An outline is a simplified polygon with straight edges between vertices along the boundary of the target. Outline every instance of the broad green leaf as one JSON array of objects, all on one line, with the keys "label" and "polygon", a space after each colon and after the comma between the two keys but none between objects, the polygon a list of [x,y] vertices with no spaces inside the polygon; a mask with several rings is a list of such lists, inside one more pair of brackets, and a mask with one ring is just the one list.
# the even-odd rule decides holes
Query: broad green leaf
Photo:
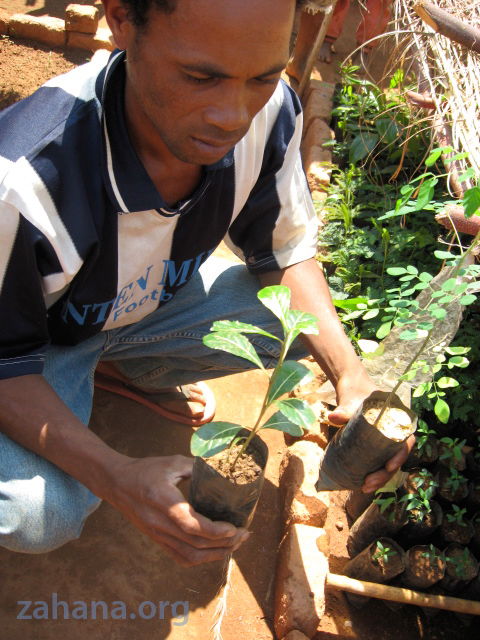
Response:
[{"label": "broad green leaf", "polygon": [[279,430],[287,433],[293,436],[299,437],[303,435],[303,429],[299,426],[289,420],[279,411],[270,417],[264,425],[259,429],[262,430],[268,428]]},{"label": "broad green leaf", "polygon": [[282,414],[292,422],[302,427],[307,430],[311,428],[315,421],[315,415],[310,406],[306,401],[299,398],[288,398],[283,400],[277,400],[275,404]]},{"label": "broad green leaf", "polygon": [[450,303],[454,298],[454,296],[452,295],[447,295],[439,299],[439,304],[444,305]]},{"label": "broad green leaf", "polygon": [[440,398],[438,398],[435,404],[434,409],[435,414],[440,421],[444,424],[448,422],[450,414],[450,409],[448,405],[445,401]]},{"label": "broad green leaf", "polygon": [[450,346],[445,348],[446,353],[450,355],[463,355],[467,353],[471,350],[471,347],[454,346]]},{"label": "broad green leaf", "polygon": [[480,208],[480,187],[475,186],[465,192],[462,202],[464,209],[464,214],[466,218],[470,218],[473,215],[477,213]]},{"label": "broad green leaf", "polygon": [[425,382],[421,383],[413,393],[413,397],[420,397],[426,393],[427,392],[429,392],[432,386],[432,382],[430,380],[429,382]]},{"label": "broad green leaf", "polygon": [[254,325],[237,321],[222,320],[220,321],[215,321],[212,326],[211,331],[214,332],[220,332],[224,333],[233,332],[240,333],[259,334],[282,342],[279,338]]},{"label": "broad green leaf", "polygon": [[197,429],[192,436],[191,441],[190,449],[193,456],[210,457],[226,448],[242,428],[241,426],[233,423],[225,422],[210,422]]},{"label": "broad green leaf", "polygon": [[477,297],[475,295],[471,294],[467,294],[467,295],[461,297],[460,300],[460,304],[464,305],[465,306],[469,305],[476,301]]},{"label": "broad green leaf", "polygon": [[421,186],[418,194],[415,208],[417,212],[421,210],[433,199],[434,193],[434,188],[438,180],[435,178],[431,178],[425,181]]},{"label": "broad green leaf", "polygon": [[351,143],[349,151],[349,162],[354,165],[368,156],[375,147],[378,142],[379,138],[378,134],[364,133],[357,136]]},{"label": "broad green leaf", "polygon": [[444,319],[446,316],[446,310],[444,309],[435,309],[430,312],[430,315],[440,320]]},{"label": "broad green leaf", "polygon": [[290,305],[290,291],[288,287],[281,285],[273,285],[262,289],[258,292],[257,296],[261,303],[276,315],[280,320],[283,326],[285,326],[287,313]]},{"label": "broad green leaf", "polygon": [[473,167],[469,167],[466,171],[457,178],[458,182],[464,182],[471,179],[474,179],[476,175],[474,170]]},{"label": "broad green leaf", "polygon": [[415,267],[411,265],[408,265],[407,268],[408,273],[415,275],[415,276],[418,275],[418,269]]},{"label": "broad green leaf", "polygon": [[450,278],[441,284],[441,289],[446,292],[452,291],[455,288],[456,284],[456,279],[454,278]]},{"label": "broad green leaf", "polygon": [[467,289],[468,288],[468,284],[467,282],[463,282],[459,284],[458,284],[455,289],[454,292],[455,295],[460,295],[464,293]]},{"label": "broad green leaf", "polygon": [[469,365],[469,361],[466,357],[458,355],[456,355],[450,358],[449,359],[449,365],[456,366],[461,368],[465,368]]},{"label": "broad green leaf", "polygon": [[286,322],[288,330],[296,330],[303,333],[318,335],[319,331],[318,326],[318,318],[311,314],[297,310],[289,310],[286,316]]},{"label": "broad green leaf", "polygon": [[425,166],[432,166],[440,157],[444,152],[442,149],[438,148],[433,150],[432,151],[425,161]]},{"label": "broad green leaf", "polygon": [[419,277],[419,280],[425,283],[426,283],[430,282],[433,278],[433,276],[427,272],[421,272],[418,277]]},{"label": "broad green leaf", "polygon": [[402,275],[407,273],[407,269],[406,269],[402,267],[391,267],[386,270],[389,275],[397,276],[398,275]]},{"label": "broad green leaf", "polygon": [[209,334],[203,337],[203,343],[208,347],[228,352],[240,357],[246,359],[255,364],[264,371],[264,367],[259,357],[251,344],[246,337],[241,334],[233,332],[217,332]]},{"label": "broad green leaf", "polygon": [[450,377],[441,377],[436,383],[438,387],[443,388],[447,388],[459,386],[459,383],[454,379]]},{"label": "broad green leaf", "polygon": [[434,326],[433,323],[429,322],[419,322],[417,326],[418,326],[418,329],[423,330],[430,331],[433,327]]},{"label": "broad green leaf", "polygon": [[392,322],[385,322],[387,323],[383,323],[377,331],[376,333],[376,337],[381,340],[382,339],[386,337],[390,332],[392,326]]},{"label": "broad green leaf", "polygon": [[397,299],[399,300],[394,300],[390,301],[390,305],[393,307],[398,308],[404,308],[408,307],[409,303],[409,301],[405,300]]},{"label": "broad green leaf", "polygon": [[404,340],[414,340],[419,338],[420,336],[419,332],[415,329],[408,329],[404,331],[399,335],[399,339]]},{"label": "broad green leaf", "polygon": [[352,310],[357,309],[357,304],[364,304],[368,303],[368,298],[359,297],[361,298],[352,298],[345,300],[333,300],[333,304],[337,307],[343,309],[350,309]]},{"label": "broad green leaf", "polygon": [[443,260],[446,260],[455,258],[456,256],[450,252],[437,250],[433,252],[436,258]]},{"label": "broad green leaf", "polygon": [[291,391],[301,384],[305,384],[313,378],[313,373],[306,367],[300,363],[295,361],[285,361],[280,368],[277,376],[272,383],[267,400],[268,404],[269,404],[284,394]]},{"label": "broad green leaf", "polygon": [[372,309],[368,311],[367,312],[363,317],[364,320],[368,320],[376,317],[380,312],[380,310],[378,309]]}]

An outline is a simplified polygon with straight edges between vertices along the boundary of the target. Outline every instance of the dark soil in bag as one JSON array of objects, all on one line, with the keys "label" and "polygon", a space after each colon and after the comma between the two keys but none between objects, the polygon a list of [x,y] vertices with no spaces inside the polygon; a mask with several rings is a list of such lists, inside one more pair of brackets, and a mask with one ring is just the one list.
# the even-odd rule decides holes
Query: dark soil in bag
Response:
[{"label": "dark soil in bag", "polygon": [[[253,517],[262,487],[268,455],[267,445],[256,435],[248,447],[243,465],[231,474],[229,461],[225,450],[207,459],[196,457],[194,461],[193,471],[190,486],[189,502],[197,512],[215,521],[225,521],[233,524],[237,527],[248,527]],[[249,431],[243,429],[238,435],[242,436],[249,435]],[[230,462],[237,454],[233,450],[230,454]]]},{"label": "dark soil in bag", "polygon": [[319,478],[316,485],[317,491],[327,490],[355,489],[362,486],[367,475],[379,469],[402,448],[404,442],[416,429],[416,415],[405,406],[397,396],[393,397],[390,408],[386,411],[377,428],[373,426],[375,419],[389,394],[381,391],[375,391],[361,404],[349,422],[339,430],[327,446],[320,468]]},{"label": "dark soil in bag", "polygon": [[458,487],[448,486],[448,479],[450,475],[449,470],[445,468],[446,469],[440,469],[438,475],[438,485],[436,498],[444,510],[448,510],[453,503],[458,504],[465,500],[468,494],[468,489],[467,482],[460,482]]},{"label": "dark soil in bag", "polygon": [[345,508],[348,515],[352,520],[352,522],[358,519],[371,504],[375,496],[374,492],[366,494],[360,489],[356,489],[351,491],[350,491],[345,503]]},{"label": "dark soil in bag", "polygon": [[442,548],[446,547],[449,543],[456,542],[465,546],[469,544],[474,534],[474,528],[472,523],[468,518],[462,517],[462,524],[455,521],[452,522],[448,520],[448,515],[454,515],[453,509],[452,511],[444,513],[444,517],[442,523],[435,533],[435,543]]},{"label": "dark soil in bag", "polygon": [[436,492],[435,479],[432,473],[427,471],[426,469],[417,467],[409,470],[407,478],[405,479],[404,486],[406,492],[409,493],[414,494],[418,493],[418,489],[426,490],[433,485],[431,496],[434,496]]},{"label": "dark soil in bag", "polygon": [[374,541],[383,536],[393,537],[406,523],[408,518],[405,502],[395,504],[397,505],[392,504],[384,513],[380,513],[380,508],[376,503],[372,503],[360,517],[356,521],[350,530],[349,536],[347,540],[347,549],[350,557],[353,558],[361,552]]},{"label": "dark soil in bag", "polygon": [[466,456],[462,454],[460,458],[453,456],[441,459],[444,454],[448,451],[448,447],[446,443],[438,442],[438,452],[439,456],[438,460],[438,464],[447,468],[452,467],[459,471],[464,471],[466,468]]},{"label": "dark soil in bag", "polygon": [[[438,584],[439,587],[449,594],[455,595],[467,585],[472,580],[478,575],[479,567],[477,560],[469,548],[457,543],[452,543],[443,551],[447,561],[445,574],[442,580]],[[457,563],[461,563],[463,570],[462,572],[459,571]],[[466,552],[467,562],[461,559]]]},{"label": "dark soil in bag", "polygon": [[[395,541],[387,537],[381,537],[371,544],[353,559],[347,563],[342,572],[345,576],[356,579],[374,583],[384,584],[390,581],[403,571],[405,566],[405,554],[403,550]],[[350,603],[357,608],[361,608],[370,598],[365,596],[359,596],[355,594],[345,593]],[[394,555],[389,556],[386,562],[379,553],[377,542],[380,542],[384,548],[392,551],[396,551]]]},{"label": "dark soil in bag", "polygon": [[408,511],[408,523],[400,530],[396,539],[402,547],[407,548],[413,545],[418,541],[423,541],[433,534],[436,529],[442,524],[443,518],[443,511],[439,504],[434,499],[430,503],[430,512],[424,514],[422,519],[420,513],[415,509]]},{"label": "dark soil in bag", "polygon": [[435,548],[435,557],[428,545],[416,545],[408,550],[406,554],[405,569],[403,573],[397,577],[393,583],[394,585],[415,590],[423,590],[428,588],[443,578],[446,570],[446,564],[444,556],[439,550]]}]

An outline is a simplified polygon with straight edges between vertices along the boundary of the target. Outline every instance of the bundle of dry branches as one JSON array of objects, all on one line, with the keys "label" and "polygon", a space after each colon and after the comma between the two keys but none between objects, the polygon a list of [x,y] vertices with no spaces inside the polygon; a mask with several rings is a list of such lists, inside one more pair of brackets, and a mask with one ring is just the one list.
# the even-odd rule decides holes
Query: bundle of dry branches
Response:
[{"label": "bundle of dry branches", "polygon": [[[435,110],[429,112],[432,119],[433,143],[436,147],[449,142],[456,152],[468,152],[468,157],[446,165],[450,172],[451,189],[459,196],[459,192],[473,185],[469,180],[460,184],[455,178],[471,165],[478,176],[480,172],[480,55],[442,35],[421,19],[414,9],[419,0],[397,0],[393,3],[395,8],[395,28],[397,35],[397,45],[402,55],[396,57],[404,60],[404,69],[414,71],[419,83],[419,92],[430,94]],[[474,0],[430,0],[433,4],[469,25],[480,29],[480,4]]]}]

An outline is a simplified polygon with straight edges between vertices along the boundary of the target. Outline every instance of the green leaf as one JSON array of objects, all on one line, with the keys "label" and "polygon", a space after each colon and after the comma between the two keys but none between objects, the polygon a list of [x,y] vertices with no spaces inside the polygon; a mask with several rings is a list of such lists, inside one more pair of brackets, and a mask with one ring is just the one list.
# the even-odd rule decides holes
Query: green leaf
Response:
[{"label": "green leaf", "polygon": [[313,379],[313,374],[307,367],[296,361],[285,361],[279,369],[277,377],[273,381],[269,393],[267,401],[269,404],[284,394],[291,391],[298,386],[306,383]]},{"label": "green leaf", "polygon": [[290,304],[290,291],[288,287],[281,285],[271,285],[273,286],[265,287],[258,292],[257,296],[261,303],[276,315],[280,320],[284,327],[286,324],[286,316],[288,312]]},{"label": "green leaf", "polygon": [[378,309],[372,309],[368,311],[367,312],[363,317],[364,320],[368,320],[376,317],[380,312],[380,310]]},{"label": "green leaf", "polygon": [[465,368],[469,365],[469,360],[465,357],[463,356],[458,355],[451,357],[449,360],[449,365],[453,366],[457,366],[461,368]]},{"label": "green leaf", "polygon": [[448,422],[450,414],[450,410],[448,405],[445,401],[440,398],[438,398],[435,404],[434,409],[435,414],[440,421],[444,424]]},{"label": "green leaf", "polygon": [[404,340],[414,340],[419,338],[420,336],[417,330],[415,329],[408,329],[404,331],[399,335],[399,339]]},{"label": "green leaf", "polygon": [[426,283],[430,282],[433,278],[433,276],[427,272],[421,272],[418,277],[419,277],[419,280],[425,283]]},{"label": "green leaf", "polygon": [[422,210],[433,198],[434,194],[434,188],[438,180],[435,178],[431,178],[425,181],[421,186],[418,194],[416,203],[415,210],[418,211]]},{"label": "green leaf", "polygon": [[351,143],[349,151],[349,162],[354,165],[368,156],[375,147],[378,142],[379,138],[378,134],[364,133],[357,136]]},{"label": "green leaf", "polygon": [[390,332],[392,326],[392,322],[384,322],[376,332],[376,336],[378,339],[382,339],[386,337]]},{"label": "green leaf", "polygon": [[303,429],[299,426],[289,420],[279,411],[270,417],[267,421],[258,431],[268,428],[279,430],[287,433],[293,436],[298,437],[303,436]]},{"label": "green leaf", "polygon": [[315,421],[315,415],[310,406],[306,401],[299,398],[287,398],[287,399],[275,401],[275,404],[282,414],[292,422],[308,430],[311,428]]},{"label": "green leaf", "polygon": [[446,316],[446,310],[444,309],[435,309],[430,312],[430,315],[440,320],[444,319]]},{"label": "green leaf", "polygon": [[215,321],[212,326],[211,331],[214,332],[220,332],[224,333],[231,332],[241,333],[258,334],[277,340],[281,342],[279,338],[271,334],[256,326],[250,324],[237,321],[222,320],[220,321]]},{"label": "green leaf", "polygon": [[476,296],[472,294],[468,294],[466,295],[461,297],[460,299],[460,303],[465,306],[469,305],[476,301]]},{"label": "green leaf", "polygon": [[413,394],[413,397],[420,397],[426,393],[429,392],[432,386],[432,382],[423,382],[416,388]]},{"label": "green leaf", "polygon": [[425,166],[432,166],[439,159],[443,152],[443,150],[439,148],[432,150],[431,154],[429,155],[425,161]]},{"label": "green leaf", "polygon": [[417,326],[418,326],[418,329],[423,330],[430,331],[433,327],[434,326],[433,323],[429,322],[419,322]]},{"label": "green leaf", "polygon": [[459,386],[459,383],[454,379],[450,377],[441,377],[436,383],[438,387],[443,388],[447,388]]},{"label": "green leaf", "polygon": [[386,270],[389,275],[398,276],[398,275],[402,275],[407,273],[407,269],[406,269],[402,267],[391,267]]},{"label": "green leaf", "polygon": [[241,426],[233,423],[225,422],[210,422],[197,429],[192,436],[191,441],[190,449],[193,456],[210,457],[226,448],[242,428]]},{"label": "green leaf", "polygon": [[225,351],[248,360],[256,365],[263,370],[265,370],[263,365],[259,357],[251,344],[246,337],[241,334],[233,332],[214,332],[203,337],[203,343],[210,348]]},{"label": "green leaf", "polygon": [[469,218],[473,215],[477,213],[480,207],[480,187],[476,186],[469,189],[465,192],[462,202],[464,208],[464,212],[465,218]]},{"label": "green leaf", "polygon": [[464,173],[460,175],[457,179],[458,182],[464,182],[471,179],[474,179],[476,175],[475,171],[473,167],[469,167]]},{"label": "green leaf", "polygon": [[317,318],[311,314],[297,310],[291,310],[287,312],[286,319],[286,323],[287,331],[290,332],[285,342],[285,354],[294,340],[300,333],[301,333],[318,335],[319,331],[318,326],[318,318]]},{"label": "green leaf", "polygon": [[450,346],[445,348],[446,353],[450,355],[463,355],[467,353],[471,350],[471,347],[454,346]]},{"label": "green leaf", "polygon": [[333,304],[337,307],[343,309],[352,310],[357,309],[357,304],[364,304],[368,303],[368,298],[358,297],[360,298],[352,298],[344,300],[338,300],[334,299]]},{"label": "green leaf", "polygon": [[437,250],[433,252],[436,258],[443,260],[446,260],[455,258],[455,255],[450,252]]},{"label": "green leaf", "polygon": [[407,268],[407,270],[409,274],[413,274],[414,276],[418,275],[418,269],[415,267],[411,265],[408,265]]},{"label": "green leaf", "polygon": [[446,292],[452,291],[455,288],[456,284],[456,279],[454,278],[450,278],[441,284],[441,289]]}]

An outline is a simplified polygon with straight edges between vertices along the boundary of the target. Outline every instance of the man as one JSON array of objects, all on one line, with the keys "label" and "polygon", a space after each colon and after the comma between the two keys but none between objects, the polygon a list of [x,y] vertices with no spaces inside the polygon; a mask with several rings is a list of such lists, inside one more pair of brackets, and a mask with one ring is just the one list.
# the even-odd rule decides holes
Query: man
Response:
[{"label": "man", "polygon": [[[341,423],[373,387],[340,326],[315,258],[315,218],[298,155],[301,118],[297,99],[278,78],[288,59],[288,46],[295,8],[294,0],[157,0],[157,4],[104,0],[105,14],[118,48],[106,68],[93,62],[48,83],[31,97],[6,111],[0,121],[2,254],[0,312],[2,325],[0,400],[2,466],[0,470],[0,543],[11,550],[41,553],[79,536],[86,518],[104,498],[184,566],[222,559],[248,537],[247,531],[201,517],[186,503],[176,484],[191,473],[192,460],[181,456],[137,459],[116,453],[86,428],[91,410],[94,370],[101,359],[103,377],[122,379],[165,409],[159,390],[241,369],[238,359],[207,350],[200,340],[215,319],[227,316],[269,322],[253,295],[260,284],[242,268],[223,269],[207,258],[225,235],[232,249],[244,254],[251,272],[259,275],[261,285],[283,282],[292,289],[292,306],[321,316],[321,335],[304,341],[336,385],[339,407],[331,417]],[[193,387],[194,409],[177,400],[166,409],[201,420],[204,400],[201,387]],[[278,356],[273,345],[261,341],[256,345],[267,367]],[[367,479],[371,490],[390,475],[385,469]],[[398,465],[401,457],[390,462],[389,471]]]}]

